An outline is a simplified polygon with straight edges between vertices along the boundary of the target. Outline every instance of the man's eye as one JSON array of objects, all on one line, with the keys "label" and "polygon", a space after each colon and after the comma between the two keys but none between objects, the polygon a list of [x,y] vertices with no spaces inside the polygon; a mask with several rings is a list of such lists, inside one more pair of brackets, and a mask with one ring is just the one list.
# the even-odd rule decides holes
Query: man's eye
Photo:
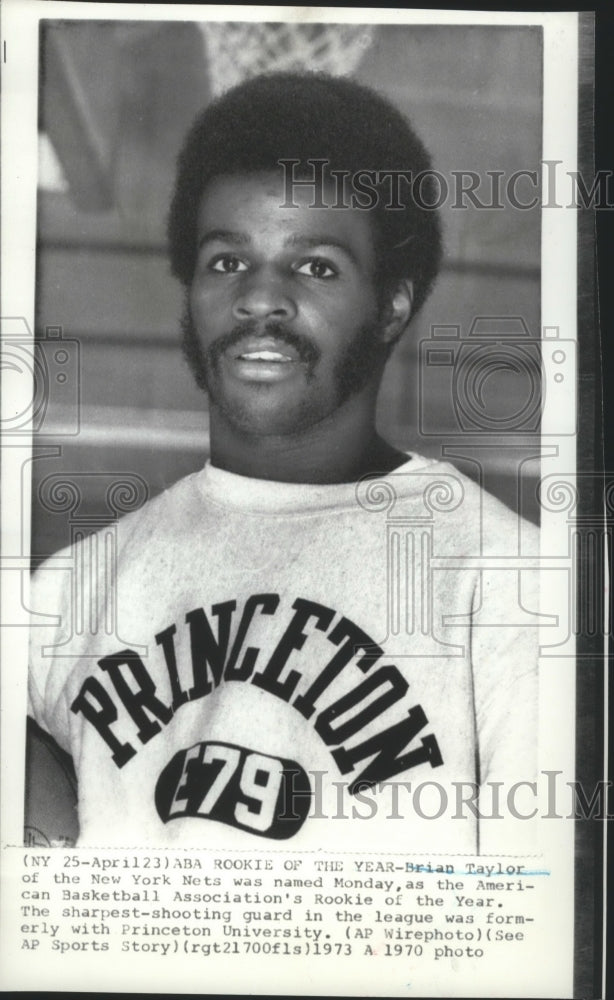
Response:
[{"label": "man's eye", "polygon": [[296,272],[320,279],[327,279],[337,276],[337,271],[332,265],[321,259],[317,258],[313,258],[296,267]]},{"label": "man's eye", "polygon": [[231,274],[246,270],[247,266],[241,259],[234,255],[230,254],[216,256],[209,264],[209,269],[219,273]]}]

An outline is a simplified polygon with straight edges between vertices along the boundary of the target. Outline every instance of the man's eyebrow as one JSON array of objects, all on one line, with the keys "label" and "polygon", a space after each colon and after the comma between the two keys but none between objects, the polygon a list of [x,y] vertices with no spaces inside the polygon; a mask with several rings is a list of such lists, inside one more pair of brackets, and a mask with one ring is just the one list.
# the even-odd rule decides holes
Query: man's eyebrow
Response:
[{"label": "man's eyebrow", "polygon": [[245,245],[251,243],[251,239],[249,235],[241,232],[224,229],[209,230],[199,237],[198,243],[199,249],[206,243],[218,241],[239,245]]},{"label": "man's eyebrow", "polygon": [[[306,249],[323,248],[328,247],[337,249],[346,255],[354,264],[358,265],[359,261],[349,245],[326,234],[309,236],[300,234],[293,234],[284,241],[286,246]],[[198,244],[199,248],[210,242],[222,242],[239,246],[245,246],[252,243],[251,236],[243,232],[217,228],[205,232],[199,239]]]},{"label": "man's eyebrow", "polygon": [[297,234],[289,237],[285,242],[289,246],[295,246],[307,249],[331,247],[341,251],[357,266],[359,262],[351,247],[347,244],[334,238],[327,234],[308,236]]}]

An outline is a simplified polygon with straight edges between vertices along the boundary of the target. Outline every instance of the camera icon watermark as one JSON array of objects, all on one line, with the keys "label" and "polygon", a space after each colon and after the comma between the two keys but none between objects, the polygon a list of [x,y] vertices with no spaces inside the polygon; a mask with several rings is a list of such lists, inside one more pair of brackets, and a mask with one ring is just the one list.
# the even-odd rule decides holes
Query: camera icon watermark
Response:
[{"label": "camera icon watermark", "polygon": [[455,437],[471,434],[495,437],[544,433],[542,415],[546,406],[556,415],[556,435],[574,435],[577,423],[575,402],[576,386],[576,343],[559,337],[559,327],[544,327],[540,339],[534,338],[522,316],[481,316],[474,319],[467,335],[463,338],[460,325],[432,325],[429,338],[420,341],[419,390],[419,428],[422,436]]},{"label": "camera icon watermark", "polygon": [[4,401],[1,428],[4,434],[14,436],[34,434],[47,437],[77,436],[80,429],[80,407],[81,373],[80,345],[78,340],[64,337],[61,326],[46,326],[44,337],[34,339],[24,317],[8,317],[1,320],[2,344],[0,351],[0,365],[2,369]]}]

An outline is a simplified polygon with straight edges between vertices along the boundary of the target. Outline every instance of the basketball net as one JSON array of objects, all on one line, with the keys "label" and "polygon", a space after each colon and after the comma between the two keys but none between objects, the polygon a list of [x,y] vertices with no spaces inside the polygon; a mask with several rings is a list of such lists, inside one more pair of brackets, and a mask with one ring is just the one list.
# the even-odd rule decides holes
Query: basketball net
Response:
[{"label": "basketball net", "polygon": [[199,27],[204,37],[209,70],[209,77],[214,97],[242,81],[265,72],[299,70],[325,71],[333,75],[344,76],[354,71],[372,40],[372,28],[366,25],[236,22],[200,22]]}]

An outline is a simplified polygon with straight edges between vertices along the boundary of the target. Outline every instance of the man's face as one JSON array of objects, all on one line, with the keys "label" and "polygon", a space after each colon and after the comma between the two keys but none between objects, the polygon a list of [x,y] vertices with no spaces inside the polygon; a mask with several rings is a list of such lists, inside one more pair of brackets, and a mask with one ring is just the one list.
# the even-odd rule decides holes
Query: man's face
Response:
[{"label": "man's face", "polygon": [[386,353],[380,334],[381,322],[375,283],[375,251],[369,214],[359,209],[311,209],[312,189],[300,187],[294,197],[300,208],[281,207],[283,196],[280,178],[274,174],[250,174],[216,178],[208,185],[201,201],[198,219],[199,251],[189,298],[189,314],[184,321],[185,350],[199,384],[209,392],[212,403],[232,426],[247,432],[262,434],[295,434],[329,417],[349,398],[379,380]]}]

